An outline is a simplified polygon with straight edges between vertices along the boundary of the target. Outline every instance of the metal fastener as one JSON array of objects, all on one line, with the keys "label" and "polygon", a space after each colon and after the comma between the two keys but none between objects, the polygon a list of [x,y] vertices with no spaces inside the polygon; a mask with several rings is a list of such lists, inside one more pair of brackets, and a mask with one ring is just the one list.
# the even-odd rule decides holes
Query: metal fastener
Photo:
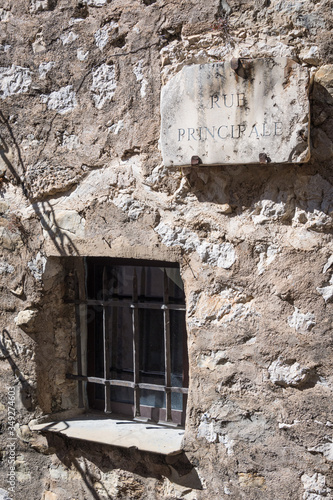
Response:
[{"label": "metal fastener", "polygon": [[201,159],[197,156],[192,156],[191,161],[191,166],[195,166],[201,164],[202,164],[202,163]]}]

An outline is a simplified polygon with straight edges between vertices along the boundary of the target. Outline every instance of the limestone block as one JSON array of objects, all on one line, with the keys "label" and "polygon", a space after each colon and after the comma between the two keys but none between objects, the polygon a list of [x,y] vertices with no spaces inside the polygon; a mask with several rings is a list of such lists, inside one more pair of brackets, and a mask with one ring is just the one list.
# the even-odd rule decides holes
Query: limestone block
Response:
[{"label": "limestone block", "polygon": [[[79,171],[71,166],[58,164],[53,165],[47,161],[40,161],[27,167],[26,176],[26,180],[29,190],[31,198],[38,199],[42,199],[47,195],[53,194],[57,192],[67,191],[72,185],[77,183],[78,179],[82,176],[82,171]],[[70,144],[75,145],[76,141],[77,140],[68,138],[68,143],[65,135],[63,135],[63,145],[67,148]]]},{"label": "limestone block", "polygon": [[306,63],[309,64],[317,66],[320,64],[320,57],[319,50],[318,46],[313,46],[308,49],[304,49],[300,54],[300,59]]},{"label": "limestone block", "polygon": [[70,44],[78,38],[78,35],[75,33],[71,31],[72,32],[62,34],[60,37],[61,41],[62,41],[63,45],[67,45]]},{"label": "limestone block", "polygon": [[56,493],[49,491],[44,491],[43,495],[42,500],[58,500],[58,497]]},{"label": "limestone block", "polygon": [[42,102],[47,104],[47,108],[50,110],[55,110],[60,114],[64,114],[69,112],[73,110],[77,105],[76,97],[75,92],[72,85],[70,85],[61,88],[57,91],[55,91],[48,95],[42,95],[41,98]]},{"label": "limestone block", "polygon": [[307,333],[315,326],[316,322],[314,314],[310,313],[311,312],[305,313],[301,313],[299,309],[296,307],[294,313],[288,317],[288,323],[290,327],[295,329],[298,333]]},{"label": "limestone block", "polygon": [[217,366],[229,364],[227,363],[228,359],[227,355],[225,351],[213,351],[208,354],[201,354],[198,358],[197,362],[197,366],[200,368],[206,368],[210,370],[215,370]]},{"label": "limestone block", "polygon": [[37,33],[35,41],[32,44],[33,53],[35,54],[39,54],[45,52],[46,50],[46,45],[42,33]]},{"label": "limestone block", "polygon": [[102,7],[107,4],[110,0],[83,0],[83,3],[85,3],[89,6],[96,7]]},{"label": "limestone block", "polygon": [[258,270],[258,274],[261,275],[265,272],[266,268],[274,261],[277,256],[281,251],[281,248],[277,245],[273,244],[268,246],[265,252],[261,252],[259,256],[259,263],[257,264]]},{"label": "limestone block", "polygon": [[160,235],[164,244],[168,246],[179,246],[183,248],[187,251],[196,251],[203,262],[208,264],[226,269],[231,268],[237,258],[234,245],[230,243],[224,243],[218,244],[200,240],[197,234],[183,227],[171,227],[162,222],[157,226],[155,227],[155,231]]},{"label": "limestone block", "polygon": [[49,219],[46,218],[49,216],[45,213],[45,219],[47,220],[47,224],[48,228],[46,232],[50,235],[61,235],[61,233],[67,233],[70,235],[80,237],[84,237],[85,231],[85,219],[78,214],[75,210],[56,210]]},{"label": "limestone block", "polygon": [[328,436],[326,436],[322,442],[315,446],[310,448],[309,449],[310,452],[321,453],[325,456],[325,458],[331,461],[333,461],[333,441],[332,437]]},{"label": "limestone block", "polygon": [[209,443],[216,443],[217,441],[218,436],[214,429],[214,422],[205,414],[204,414],[201,420],[201,422],[198,428],[197,437],[206,439]]},{"label": "limestone block", "polygon": [[79,48],[77,51],[77,59],[81,62],[86,60],[89,54],[89,51],[84,50],[83,48]]},{"label": "limestone block", "polygon": [[9,9],[1,8],[0,9],[0,21],[3,22],[8,22],[13,16],[12,11],[11,13]]},{"label": "limestone block", "polygon": [[1,247],[11,251],[18,247],[22,246],[22,239],[21,234],[18,229],[13,231],[11,228],[7,227],[2,227],[0,224],[0,243]]},{"label": "limestone block", "polygon": [[0,274],[12,274],[14,271],[15,270],[13,266],[4,261],[0,262]]},{"label": "limestone block", "polygon": [[234,59],[230,62],[186,66],[163,87],[161,97],[161,146],[163,161],[166,166],[189,165],[194,161],[210,165],[219,164],[298,163],[308,161],[310,156],[308,143],[309,129],[308,70],[289,59],[276,57],[263,59]]},{"label": "limestone block", "polygon": [[0,496],[1,500],[11,500],[11,498],[12,494],[2,488],[0,488]]},{"label": "limestone block", "polygon": [[299,363],[295,362],[290,362],[289,360],[283,361],[280,358],[272,363],[268,369],[270,375],[270,379],[274,384],[279,385],[283,387],[292,386],[296,387],[302,384],[308,379],[310,372],[310,368],[301,367]]},{"label": "limestone block", "polygon": [[0,97],[3,99],[16,94],[25,93],[29,90],[32,80],[32,72],[27,68],[13,65],[10,67],[0,67]]},{"label": "limestone block", "polygon": [[333,298],[333,275],[331,279],[330,278],[330,283],[328,286],[322,287],[318,287],[317,289],[318,293],[320,293],[325,301],[326,302],[332,302]]},{"label": "limestone block", "polygon": [[330,498],[330,493],[333,491],[328,487],[326,485],[326,477],[322,474],[316,473],[311,476],[307,474],[303,474],[301,478],[305,491],[303,495],[303,500],[319,500],[323,498]]},{"label": "limestone block", "polygon": [[45,268],[47,260],[45,256],[38,252],[36,256],[28,262],[28,267],[30,271],[36,280],[37,281],[41,281]]},{"label": "limestone block", "polygon": [[265,478],[254,473],[240,473],[238,474],[239,478],[239,482],[241,487],[249,487],[264,488],[266,483],[266,482]]},{"label": "limestone block", "polygon": [[15,426],[16,433],[17,435],[22,441],[29,442],[32,436],[32,434],[28,425],[24,425],[20,426],[21,425],[17,424]]},{"label": "limestone block", "polygon": [[321,67],[315,74],[314,81],[324,87],[331,95],[333,98],[333,64],[329,64]]},{"label": "limestone block", "polygon": [[333,264],[333,253],[329,258],[323,269],[323,273],[325,273],[330,269]]},{"label": "limestone block", "polygon": [[203,262],[207,262],[208,264],[215,265],[222,268],[227,269],[231,268],[236,260],[236,254],[234,245],[232,243],[212,244],[208,243],[204,241],[197,249],[197,251]]},{"label": "limestone block", "polygon": [[142,66],[143,66],[143,61],[141,60],[134,66],[133,71],[136,77],[137,83],[138,81],[141,85],[140,92],[142,98],[146,97],[146,90],[148,83],[148,81],[144,78]]},{"label": "limestone block", "polygon": [[115,69],[114,65],[101,64],[92,74],[93,82],[91,87],[92,97],[94,102],[97,109],[102,109],[106,102],[111,100],[115,92],[117,85],[115,73]]},{"label": "limestone block", "polygon": [[62,480],[67,481],[68,479],[69,474],[68,473],[68,469],[63,466],[60,464],[56,465],[51,465],[49,468],[50,477],[53,479],[58,480]]},{"label": "limestone block", "polygon": [[50,5],[50,0],[31,0],[30,5],[30,12],[34,13],[35,12],[41,11],[45,11],[49,9]]},{"label": "limestone block", "polygon": [[14,319],[15,324],[19,327],[24,331],[28,333],[29,333],[33,332],[35,323],[35,320],[37,316],[38,312],[37,310],[31,310],[27,309],[29,310],[24,310],[19,312],[19,313]]},{"label": "limestone block", "polygon": [[41,63],[38,68],[39,74],[40,79],[45,79],[48,72],[53,68],[56,63],[51,61],[43,63]]},{"label": "limestone block", "polygon": [[118,23],[112,21],[112,22],[107,25],[104,26],[94,34],[95,42],[97,47],[102,51],[105,46],[107,45],[109,38],[109,34],[111,30],[114,30],[118,28]]}]

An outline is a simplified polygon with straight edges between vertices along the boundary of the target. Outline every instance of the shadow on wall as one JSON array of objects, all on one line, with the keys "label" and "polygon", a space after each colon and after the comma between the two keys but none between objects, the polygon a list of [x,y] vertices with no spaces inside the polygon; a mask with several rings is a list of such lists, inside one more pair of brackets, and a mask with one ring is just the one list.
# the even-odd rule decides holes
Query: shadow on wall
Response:
[{"label": "shadow on wall", "polygon": [[75,440],[51,433],[46,433],[49,447],[55,450],[60,461],[71,470],[75,469],[94,499],[101,500],[107,498],[112,500],[118,492],[113,490],[119,488],[122,494],[132,494],[131,498],[144,498],[145,491],[144,484],[139,478],[151,478],[161,482],[166,478],[180,486],[196,490],[201,490],[202,486],[197,472],[184,453],[172,456],[167,456],[144,452],[134,449],[126,449],[89,442]]},{"label": "shadow on wall", "polygon": [[[6,128],[17,152],[19,166],[22,173],[21,176],[9,158],[9,148],[4,137],[0,134],[0,155],[4,163],[15,180],[15,183],[21,187],[23,195],[31,205],[41,223],[43,229],[47,231],[55,246],[60,255],[80,255],[77,248],[68,234],[65,234],[57,224],[52,206],[46,199],[40,202],[36,202],[30,197],[29,192],[24,179],[26,169],[23,162],[21,151],[8,120],[0,110],[0,121]],[[4,184],[0,189],[0,196],[3,196],[1,192],[5,189]],[[47,220],[43,214],[48,214],[48,220]],[[42,204],[43,210],[39,209]]]},{"label": "shadow on wall", "polygon": [[[16,344],[7,330],[3,329],[0,339],[0,359],[7,360],[12,370],[13,374],[20,381],[20,385],[15,386],[17,390],[16,395],[16,405],[17,411],[22,404],[26,410],[31,411],[34,407],[34,398],[35,390],[24,376],[17,365],[13,357],[13,356],[19,358],[19,353],[17,350]],[[7,347],[8,343],[11,347],[12,355]]]}]

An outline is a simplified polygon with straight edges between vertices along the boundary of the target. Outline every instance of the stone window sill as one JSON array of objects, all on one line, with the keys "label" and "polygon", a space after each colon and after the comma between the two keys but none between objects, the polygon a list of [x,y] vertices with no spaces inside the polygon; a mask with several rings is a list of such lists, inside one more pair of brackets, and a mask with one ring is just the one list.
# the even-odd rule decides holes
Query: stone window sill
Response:
[{"label": "stone window sill", "polygon": [[30,425],[31,431],[50,432],[54,432],[71,438],[120,447],[137,449],[143,451],[167,455],[175,455],[182,452],[182,444],[184,433],[184,429],[177,427],[168,427],[163,425],[147,422],[140,422],[115,415],[111,415],[106,418],[104,415],[89,413],[70,418],[39,423],[34,423]]}]

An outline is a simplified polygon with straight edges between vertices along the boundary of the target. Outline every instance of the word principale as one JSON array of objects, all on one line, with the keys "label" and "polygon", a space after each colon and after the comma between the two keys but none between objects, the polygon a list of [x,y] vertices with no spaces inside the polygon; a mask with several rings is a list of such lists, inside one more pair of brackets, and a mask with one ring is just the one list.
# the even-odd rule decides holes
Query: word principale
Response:
[{"label": "word principale", "polygon": [[244,124],[236,125],[224,125],[208,127],[186,128],[178,128],[178,142],[183,141],[204,141],[208,139],[213,139],[217,140],[230,138],[235,139],[239,139],[245,136],[249,138],[257,138],[275,136],[281,136],[283,132],[282,127],[282,122],[273,122],[271,125],[265,122],[261,124],[255,124],[249,127]]}]

